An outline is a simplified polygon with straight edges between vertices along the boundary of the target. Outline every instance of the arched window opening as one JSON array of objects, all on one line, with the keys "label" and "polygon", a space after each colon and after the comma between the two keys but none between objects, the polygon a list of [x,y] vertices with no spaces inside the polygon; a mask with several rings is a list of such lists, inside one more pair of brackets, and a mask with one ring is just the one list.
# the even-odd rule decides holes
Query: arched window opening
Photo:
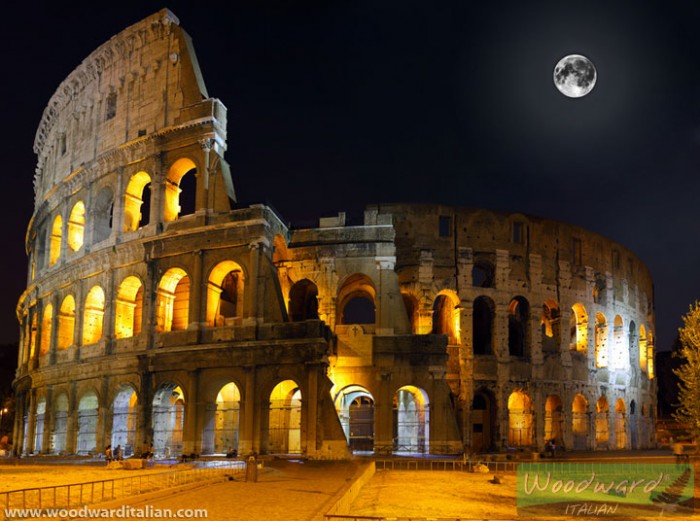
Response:
[{"label": "arched window opening", "polygon": [[558,303],[554,300],[546,300],[543,305],[541,321],[541,331],[542,351],[551,353],[554,352],[559,352],[561,340],[561,316]]},{"label": "arched window opening", "polygon": [[533,427],[532,406],[530,397],[523,391],[516,390],[509,395],[508,404],[509,419],[508,434],[508,444],[512,447],[525,447],[533,445]]},{"label": "arched window opening", "polygon": [[481,296],[474,300],[473,309],[473,351],[475,355],[489,355],[493,354],[493,323],[495,307],[492,300],[487,297]]},{"label": "arched window opening", "polygon": [[607,321],[605,317],[602,313],[598,312],[595,318],[595,353],[596,367],[603,368],[608,366],[608,356],[607,333]]},{"label": "arched window opening", "polygon": [[43,448],[43,442],[45,426],[46,404],[46,400],[42,398],[38,401],[34,422],[34,446],[33,448],[34,454],[38,454],[42,452]]},{"label": "arched window opening", "polygon": [[418,307],[419,307],[417,299],[411,294],[402,292],[402,298],[407,315],[410,325],[412,334],[419,334],[419,318]]},{"label": "arched window opening", "polygon": [[574,450],[586,450],[588,447],[589,425],[588,402],[584,396],[578,393],[574,398],[572,405],[572,425]]},{"label": "arched window opening", "polygon": [[634,321],[630,321],[628,329],[628,351],[627,355],[631,367],[633,364],[633,360],[636,360],[636,356],[638,352],[637,338],[637,334],[636,325]]},{"label": "arched window opening", "polygon": [[241,395],[238,387],[234,382],[229,382],[221,388],[217,394],[215,405],[215,409],[206,409],[203,443],[203,452],[211,454],[234,454],[238,453]]},{"label": "arched window opening", "polygon": [[113,448],[119,446],[123,448],[123,455],[128,458],[136,453],[136,437],[137,413],[136,407],[138,400],[137,395],[133,388],[127,385],[123,385],[119,390],[113,401],[112,434],[111,443]]},{"label": "arched window opening", "polygon": [[268,451],[274,453],[296,454],[301,453],[301,392],[297,384],[292,380],[286,380],[276,385],[270,395],[270,404],[268,422]]},{"label": "arched window opening", "polygon": [[625,449],[627,445],[627,426],[626,409],[624,401],[621,397],[616,402],[615,410],[616,414],[615,423],[615,427],[616,449]]},{"label": "arched window opening", "polygon": [[342,324],[374,324],[376,320],[375,313],[375,305],[376,293],[372,282],[369,277],[363,274],[356,274],[347,278],[339,291],[337,300],[338,306],[337,323]]},{"label": "arched window opening", "polygon": [[289,313],[290,319],[294,322],[308,320],[316,320],[319,318],[318,311],[318,288],[314,283],[307,279],[302,279],[294,284],[291,288],[289,294]]},{"label": "arched window opening", "polygon": [[370,452],[374,450],[374,398],[366,388],[356,385],[351,385],[341,390],[335,398],[335,407],[351,451]]},{"label": "arched window opening", "polygon": [[135,276],[128,276],[122,282],[118,288],[115,309],[115,337],[119,339],[132,337],[141,333],[143,305],[143,286],[140,279]]},{"label": "arched window opening", "polygon": [[150,191],[151,177],[145,172],[141,171],[131,176],[126,191],[124,201],[124,232],[133,231],[148,224],[150,219]]},{"label": "arched window opening", "polygon": [[484,288],[493,288],[495,279],[495,270],[492,263],[484,260],[479,260],[474,263],[472,270],[472,283],[473,287]]},{"label": "arched window opening", "polygon": [[68,427],[68,418],[69,404],[67,394],[61,393],[54,399],[53,414],[53,428],[51,432],[50,447],[51,454],[64,454],[66,450],[66,439]]},{"label": "arched window opening", "polygon": [[430,416],[428,395],[424,390],[414,386],[404,386],[398,390],[394,396],[394,451],[398,453],[429,453],[429,420]]},{"label": "arched window opening", "polygon": [[194,162],[188,158],[181,158],[174,163],[168,172],[165,184],[164,221],[168,222],[176,220],[181,215],[188,215],[194,213],[195,209],[196,185],[196,166]]},{"label": "arched window opening", "polygon": [[161,457],[171,457],[181,454],[182,450],[183,435],[185,416],[185,398],[182,389],[174,383],[168,383],[160,386],[153,399],[152,423],[153,433],[153,445],[155,455]]},{"label": "arched window opening", "polygon": [[651,329],[647,333],[647,372],[649,380],[654,378],[654,348],[653,335]]},{"label": "arched window opening", "polygon": [[97,444],[98,400],[97,396],[92,390],[83,395],[79,402],[78,419],[77,453],[81,455],[93,454],[96,452]]},{"label": "arched window opening", "polygon": [[596,443],[598,447],[607,448],[609,440],[609,429],[608,425],[609,417],[609,405],[605,396],[601,396],[596,404]]},{"label": "arched window opening", "polygon": [[74,340],[76,310],[75,301],[72,295],[67,295],[64,299],[61,305],[58,316],[57,347],[60,350],[66,349],[73,344]]},{"label": "arched window opening", "polygon": [[57,215],[53,222],[50,238],[49,257],[49,266],[53,266],[58,260],[60,255],[63,230],[62,232],[63,225],[61,216]]},{"label": "arched window opening", "polygon": [[42,318],[40,337],[40,355],[42,356],[47,354],[50,352],[52,331],[53,315],[53,306],[49,304],[45,307]]},{"label": "arched window opening", "polygon": [[449,345],[458,345],[460,342],[460,314],[459,299],[455,294],[449,293],[443,293],[438,295],[433,304],[433,325],[432,334],[447,335]]},{"label": "arched window opening", "polygon": [[68,222],[67,238],[68,246],[72,252],[78,252],[84,243],[85,217],[85,206],[82,201],[78,201],[71,211]]},{"label": "arched window opening", "polygon": [[641,325],[639,335],[639,347],[640,367],[643,372],[647,372],[647,357],[648,355],[646,330],[644,326],[645,325]]},{"label": "arched window opening", "polygon": [[157,291],[156,310],[156,331],[161,332],[166,332],[187,329],[188,324],[190,281],[186,272],[180,268],[170,268],[162,277]]},{"label": "arched window opening", "polygon": [[101,287],[95,285],[89,292],[86,299],[83,317],[83,331],[82,344],[86,345],[98,342],[102,336],[105,307],[105,294]]},{"label": "arched window opening", "polygon": [[588,340],[588,318],[587,313],[583,305],[577,303],[572,306],[572,312],[570,320],[570,350],[583,353],[587,353],[588,348],[587,344]]},{"label": "arched window opening", "polygon": [[91,210],[91,218],[94,224],[93,231],[93,242],[97,243],[108,239],[111,233],[113,224],[113,209],[114,195],[113,191],[110,187],[106,186],[99,191],[95,199],[93,210]]},{"label": "arched window opening", "polygon": [[495,401],[492,395],[488,391],[482,390],[476,392],[472,401],[472,450],[476,452],[482,452],[491,450],[494,446],[495,426]]},{"label": "arched window opening", "polygon": [[522,297],[516,297],[509,303],[508,328],[508,344],[510,356],[521,357],[529,356],[529,305],[526,299]]},{"label": "arched window opening", "polygon": [[553,440],[557,446],[560,446],[563,440],[563,414],[562,416],[563,405],[561,399],[558,395],[549,395],[546,400],[545,407],[545,414],[544,437],[545,441]]},{"label": "arched window opening", "polygon": [[207,325],[211,327],[228,325],[231,319],[243,316],[244,289],[245,285],[244,275],[241,266],[233,261],[223,261],[215,266],[209,277],[207,287]]},{"label": "arched window opening", "polygon": [[625,368],[629,357],[626,354],[626,348],[624,340],[624,330],[623,321],[620,315],[616,315],[614,319],[613,330],[612,355],[612,364],[614,368],[620,369]]},{"label": "arched window opening", "polygon": [[[25,358],[25,362],[27,362],[34,359],[37,346],[37,326],[38,320],[37,315],[38,315],[36,307],[33,307],[30,313],[31,318],[29,324],[30,322],[30,329],[28,337],[28,358]],[[25,353],[25,357],[27,356]]]}]

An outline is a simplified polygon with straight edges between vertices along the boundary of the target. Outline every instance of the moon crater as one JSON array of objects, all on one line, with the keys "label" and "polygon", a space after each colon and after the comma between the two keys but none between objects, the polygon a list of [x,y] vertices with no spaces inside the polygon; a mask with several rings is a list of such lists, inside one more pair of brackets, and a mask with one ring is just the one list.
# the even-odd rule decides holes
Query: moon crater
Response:
[{"label": "moon crater", "polygon": [[593,64],[587,57],[577,54],[573,54],[565,57],[560,60],[555,67],[553,76],[554,82],[559,91],[568,97],[577,98],[584,96],[590,92],[595,85],[597,77],[596,69]]}]

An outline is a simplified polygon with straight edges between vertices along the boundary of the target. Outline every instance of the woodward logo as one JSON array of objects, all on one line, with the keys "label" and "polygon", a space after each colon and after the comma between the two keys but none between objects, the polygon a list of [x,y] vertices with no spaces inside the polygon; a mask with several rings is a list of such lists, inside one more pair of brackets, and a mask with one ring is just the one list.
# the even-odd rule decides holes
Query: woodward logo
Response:
[{"label": "woodward logo", "polygon": [[551,463],[519,464],[517,478],[517,508],[520,516],[630,516],[670,515],[687,516],[693,512],[694,475],[693,467],[687,465],[657,464]]}]

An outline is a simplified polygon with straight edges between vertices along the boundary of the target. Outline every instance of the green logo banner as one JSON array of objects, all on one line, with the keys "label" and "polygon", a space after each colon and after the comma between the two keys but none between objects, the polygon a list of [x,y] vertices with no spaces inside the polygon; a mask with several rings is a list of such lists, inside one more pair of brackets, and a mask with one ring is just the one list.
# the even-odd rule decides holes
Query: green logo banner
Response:
[{"label": "green logo banner", "polygon": [[636,516],[690,516],[693,512],[694,482],[694,468],[689,465],[630,463],[523,463],[518,466],[517,481],[517,508],[519,516],[582,516],[605,517]]}]

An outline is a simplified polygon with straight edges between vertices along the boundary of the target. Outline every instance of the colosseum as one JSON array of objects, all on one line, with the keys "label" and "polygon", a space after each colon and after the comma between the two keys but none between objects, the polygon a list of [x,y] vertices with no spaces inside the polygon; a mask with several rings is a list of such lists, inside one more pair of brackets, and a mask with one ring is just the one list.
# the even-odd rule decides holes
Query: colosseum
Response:
[{"label": "colosseum", "polygon": [[341,459],[354,453],[457,454],[467,451],[541,450],[550,438],[566,449],[595,450],[650,447],[653,443],[655,406],[653,285],[648,270],[632,252],[606,238],[576,226],[520,214],[432,205],[368,205],[362,225],[348,225],[344,214],[321,218],[316,228],[293,229],[268,205],[237,206],[226,150],[227,107],[207,93],[190,38],[170,11],[163,10],[129,27],[94,51],[60,84],[45,110],[36,135],[35,207],[26,235],[28,262],[27,288],[16,307],[21,333],[16,390],[15,452],[22,454],[91,454],[121,444],[127,456],[152,448],[158,458],[187,454],[297,454],[316,459]]}]

